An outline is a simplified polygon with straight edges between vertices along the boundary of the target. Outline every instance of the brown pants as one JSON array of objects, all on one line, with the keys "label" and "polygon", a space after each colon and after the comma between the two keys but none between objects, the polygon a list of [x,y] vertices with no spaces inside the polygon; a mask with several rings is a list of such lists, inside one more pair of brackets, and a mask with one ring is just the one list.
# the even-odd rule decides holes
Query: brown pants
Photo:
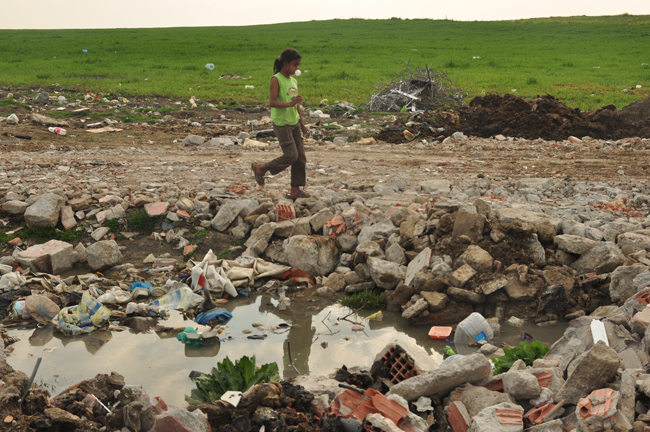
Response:
[{"label": "brown pants", "polygon": [[299,122],[295,125],[273,126],[274,131],[279,141],[283,155],[266,164],[269,171],[272,175],[276,175],[291,166],[291,187],[298,187],[305,186],[306,182],[306,157]]}]

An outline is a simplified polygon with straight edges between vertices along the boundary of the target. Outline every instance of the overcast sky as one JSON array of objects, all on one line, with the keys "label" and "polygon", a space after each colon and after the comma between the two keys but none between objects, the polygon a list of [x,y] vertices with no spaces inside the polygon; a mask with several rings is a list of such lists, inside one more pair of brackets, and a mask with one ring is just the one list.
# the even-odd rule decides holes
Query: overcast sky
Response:
[{"label": "overcast sky", "polygon": [[246,25],[345,18],[370,18],[377,19],[394,17],[466,20],[505,20],[538,17],[584,15],[595,16],[627,13],[635,15],[650,14],[650,0],[551,0],[532,2],[521,0],[411,0],[404,2],[393,0],[334,0],[318,1],[306,0],[290,2],[263,0],[228,1],[224,0],[114,0],[107,1],[87,0],[7,0],[2,6],[0,17],[0,29],[108,28],[175,27]]}]

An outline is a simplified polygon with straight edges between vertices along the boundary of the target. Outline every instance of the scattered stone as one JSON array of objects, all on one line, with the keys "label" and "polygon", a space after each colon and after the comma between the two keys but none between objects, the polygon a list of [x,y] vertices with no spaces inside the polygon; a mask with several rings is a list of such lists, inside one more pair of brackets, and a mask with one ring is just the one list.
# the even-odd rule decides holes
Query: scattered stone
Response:
[{"label": "scattered stone", "polygon": [[379,288],[386,289],[392,289],[396,287],[399,282],[405,279],[405,268],[395,263],[372,257],[368,257],[367,264],[369,269],[370,275]]},{"label": "scattered stone", "polygon": [[564,400],[568,404],[577,404],[580,398],[587,396],[591,391],[601,388],[614,376],[620,364],[619,358],[616,352],[602,341],[600,341],[592,346],[578,362],[566,381],[555,397],[558,400]]},{"label": "scattered stone", "polygon": [[26,209],[24,215],[25,220],[29,228],[46,227],[54,227],[57,225],[61,211],[62,206],[64,202],[63,198],[59,195],[51,193],[46,193],[38,197],[35,202]]},{"label": "scattered stone", "polygon": [[591,249],[572,264],[569,266],[581,274],[591,273],[594,272],[598,274],[611,272],[624,263],[626,259],[617,245],[611,242],[602,242]]},{"label": "scattered stone", "polygon": [[51,240],[46,243],[33,246],[17,254],[16,259],[22,266],[29,268],[35,272],[43,272],[53,274],[59,274],[68,270],[77,262],[78,256],[73,253],[73,247],[71,244],[57,240]]},{"label": "scattered stone", "polygon": [[478,246],[470,245],[462,255],[456,260],[455,266],[459,267],[465,264],[470,266],[479,273],[487,273],[491,272],[493,268],[494,260],[489,253]]},{"label": "scattered stone", "polygon": [[86,255],[88,264],[93,271],[98,271],[119,264],[123,258],[118,246],[114,240],[102,240],[104,241],[99,241],[86,248]]},{"label": "scattered stone", "polygon": [[340,252],[336,244],[336,239],[329,237],[298,235],[290,238],[285,251],[288,262],[293,267],[306,272],[314,276],[325,276],[332,272],[338,264],[340,257]]}]

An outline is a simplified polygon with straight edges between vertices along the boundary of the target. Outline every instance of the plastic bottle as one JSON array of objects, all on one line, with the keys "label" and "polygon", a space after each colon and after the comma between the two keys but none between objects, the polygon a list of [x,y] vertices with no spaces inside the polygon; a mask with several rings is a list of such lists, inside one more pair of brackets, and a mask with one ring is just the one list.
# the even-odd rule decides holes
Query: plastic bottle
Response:
[{"label": "plastic bottle", "polygon": [[476,312],[473,312],[464,320],[459,323],[456,330],[454,338],[454,345],[467,345],[471,342],[475,343],[480,339],[484,339],[488,341],[493,338],[494,334],[492,328],[482,315]]},{"label": "plastic bottle", "polygon": [[211,63],[209,63],[205,65],[205,68],[208,70],[213,70],[215,69],[215,65]]},{"label": "plastic bottle", "polygon": [[58,127],[49,127],[48,130],[53,133],[61,135],[66,135],[67,131],[65,129]]}]

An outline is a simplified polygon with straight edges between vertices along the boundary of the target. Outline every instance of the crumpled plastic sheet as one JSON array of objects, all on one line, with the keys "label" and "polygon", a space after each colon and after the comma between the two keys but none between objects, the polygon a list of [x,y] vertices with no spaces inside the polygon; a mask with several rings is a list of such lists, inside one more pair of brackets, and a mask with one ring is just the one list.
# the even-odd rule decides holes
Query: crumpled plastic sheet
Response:
[{"label": "crumpled plastic sheet", "polygon": [[197,303],[194,299],[192,290],[185,285],[163,296],[149,304],[149,310],[154,313],[159,313],[165,310],[179,310],[186,311],[194,307],[196,307]]},{"label": "crumpled plastic sheet", "polygon": [[[210,250],[205,256],[203,260],[192,269],[192,288],[195,292],[202,288],[201,283],[209,282],[208,289],[218,295],[222,295],[224,291],[232,297],[237,297],[237,292],[236,287],[252,286],[256,279],[268,277],[278,277],[287,271],[291,270],[291,267],[270,263],[260,258],[247,257],[242,256],[234,260],[221,260]],[[201,281],[202,274],[204,281]]]},{"label": "crumpled plastic sheet", "polygon": [[105,303],[112,304],[121,304],[130,302],[132,299],[131,293],[120,289],[119,287],[114,287],[105,292],[97,298],[97,301],[103,304]]},{"label": "crumpled plastic sheet", "polygon": [[7,291],[16,290],[26,284],[26,278],[22,276],[19,272],[11,272],[3,275],[0,279],[0,291]]},{"label": "crumpled plastic sheet", "polygon": [[82,296],[81,302],[78,305],[64,308],[53,318],[52,322],[55,328],[67,335],[77,335],[89,333],[105,325],[108,321],[110,317],[110,311],[91,296],[90,292],[85,292]]}]

